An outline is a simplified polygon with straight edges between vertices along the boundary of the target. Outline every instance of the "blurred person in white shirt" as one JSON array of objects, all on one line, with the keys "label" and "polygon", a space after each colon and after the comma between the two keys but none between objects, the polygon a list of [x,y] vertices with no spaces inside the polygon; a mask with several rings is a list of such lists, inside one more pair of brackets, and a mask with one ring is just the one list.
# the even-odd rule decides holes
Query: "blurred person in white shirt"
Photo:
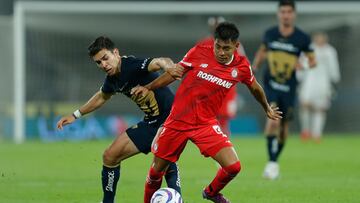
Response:
[{"label": "blurred person in white shirt", "polygon": [[305,141],[311,138],[315,140],[315,142],[320,143],[326,119],[326,112],[330,107],[332,95],[334,95],[335,88],[340,79],[339,63],[336,49],[328,43],[328,37],[325,33],[317,32],[312,36],[313,43],[317,64],[316,68],[311,69],[303,68],[301,75],[301,83],[299,91],[300,109],[301,135],[301,139]]}]

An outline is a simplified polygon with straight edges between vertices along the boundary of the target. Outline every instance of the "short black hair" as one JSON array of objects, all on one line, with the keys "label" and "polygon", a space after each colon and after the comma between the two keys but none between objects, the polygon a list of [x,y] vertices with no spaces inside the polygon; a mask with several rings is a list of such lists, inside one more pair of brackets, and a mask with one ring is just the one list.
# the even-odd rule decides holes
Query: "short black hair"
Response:
[{"label": "short black hair", "polygon": [[295,1],[293,0],[280,0],[279,3],[279,7],[278,5],[279,8],[283,6],[291,6],[295,11],[296,9]]},{"label": "short black hair", "polygon": [[238,40],[239,36],[239,31],[236,26],[235,24],[227,22],[223,22],[218,25],[215,30],[214,37],[215,39],[219,39],[224,41],[228,41],[229,40],[234,41]]},{"label": "short black hair", "polygon": [[96,55],[97,53],[103,49],[112,50],[110,51],[114,50],[115,46],[114,42],[112,40],[105,36],[101,36],[97,38],[96,37],[95,41],[90,44],[88,48],[88,53],[90,57],[92,57]]}]

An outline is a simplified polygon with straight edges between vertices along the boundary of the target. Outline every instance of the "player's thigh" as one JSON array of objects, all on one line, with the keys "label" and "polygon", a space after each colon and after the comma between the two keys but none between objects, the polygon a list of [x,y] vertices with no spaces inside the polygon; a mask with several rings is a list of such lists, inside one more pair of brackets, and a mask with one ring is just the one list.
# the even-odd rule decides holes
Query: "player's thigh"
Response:
[{"label": "player's thigh", "polygon": [[278,133],[280,128],[281,123],[282,122],[278,120],[274,120],[267,118],[265,128],[265,134],[268,135],[273,135]]},{"label": "player's thigh", "polygon": [[202,155],[206,157],[215,157],[216,154],[221,150],[226,147],[231,147],[233,146],[228,137],[225,133],[223,133],[219,125],[215,124],[213,125],[208,125],[197,129],[193,135],[191,135],[191,140],[199,149]]},{"label": "player's thigh", "polygon": [[288,138],[289,130],[289,121],[285,120],[281,122],[281,126],[279,136],[280,134],[279,138],[279,141],[283,143]]},{"label": "player's thigh", "polygon": [[130,157],[139,153],[138,149],[128,135],[127,132],[124,132],[119,135],[116,138],[112,143],[105,151],[104,155],[104,159],[113,159],[117,161],[118,162],[122,160],[124,160]]},{"label": "player's thigh", "polygon": [[283,117],[282,121],[287,121],[289,122],[293,120],[294,118],[294,112],[296,96],[295,92],[291,92],[289,93],[285,93],[280,96],[282,97],[279,97],[280,109],[283,113],[282,115]]},{"label": "player's thigh", "polygon": [[188,138],[187,132],[181,131],[176,130],[170,127],[165,126],[159,131],[154,140],[152,146],[152,151],[155,155],[156,156],[160,158],[171,162],[175,162],[178,160],[186,145]]},{"label": "player's thigh", "polygon": [[272,135],[277,134],[282,131],[282,123],[285,121],[290,121],[293,119],[294,115],[295,95],[295,93],[291,92],[289,93],[277,93],[277,97],[276,98],[274,97],[272,101],[269,101],[271,105],[273,105],[277,106],[282,113],[283,118],[280,120],[273,120],[268,118],[266,122],[265,133],[267,135]]},{"label": "player's thigh", "polygon": [[[270,88],[266,88],[266,93],[267,99],[270,105],[279,107],[279,110],[282,111],[282,107],[279,99],[280,93]],[[266,122],[265,129],[265,133],[266,135],[275,134],[277,133],[280,126],[280,122],[269,119],[267,119]]]},{"label": "player's thigh", "polygon": [[150,124],[147,122],[142,121],[137,124],[127,129],[127,133],[130,139],[136,147],[141,153],[148,154],[151,150],[151,145],[158,129],[159,127],[158,125]]}]

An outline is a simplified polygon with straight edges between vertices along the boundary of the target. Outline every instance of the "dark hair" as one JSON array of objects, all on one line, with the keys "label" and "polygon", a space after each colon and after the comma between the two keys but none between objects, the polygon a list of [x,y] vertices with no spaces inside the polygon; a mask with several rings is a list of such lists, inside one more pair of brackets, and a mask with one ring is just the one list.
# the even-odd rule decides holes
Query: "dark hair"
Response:
[{"label": "dark hair", "polygon": [[279,7],[278,5],[279,8],[283,6],[291,6],[295,11],[296,9],[295,1],[293,0],[280,0],[279,3]]},{"label": "dark hair", "polygon": [[215,39],[219,39],[224,41],[228,41],[229,40],[234,41],[238,40],[239,36],[239,32],[235,24],[227,22],[223,22],[218,25],[215,30],[214,37]]},{"label": "dark hair", "polygon": [[88,48],[88,53],[90,57],[92,57],[96,55],[97,53],[103,49],[111,50],[111,51],[115,48],[115,44],[107,37],[103,36],[101,36],[97,38],[96,37],[95,41],[90,44]]}]

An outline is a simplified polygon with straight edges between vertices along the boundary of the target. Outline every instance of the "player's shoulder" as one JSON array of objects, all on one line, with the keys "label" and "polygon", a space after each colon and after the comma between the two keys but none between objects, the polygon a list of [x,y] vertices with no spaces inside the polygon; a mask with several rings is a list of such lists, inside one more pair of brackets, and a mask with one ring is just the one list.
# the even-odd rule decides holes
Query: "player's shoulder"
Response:
[{"label": "player's shoulder", "polygon": [[198,51],[212,51],[213,49],[213,43],[202,43],[201,44],[197,44],[193,47]]},{"label": "player's shoulder", "polygon": [[294,33],[297,37],[306,39],[310,39],[310,35],[304,31],[300,28],[296,26],[295,27]]},{"label": "player's shoulder", "polygon": [[133,55],[125,55],[121,56],[121,65],[123,66],[127,66],[135,62],[136,60],[137,62],[137,58]]},{"label": "player's shoulder", "polygon": [[121,55],[121,60],[123,64],[130,64],[139,60],[136,56],[132,55],[123,55],[122,57]]},{"label": "player's shoulder", "polygon": [[247,68],[250,67],[250,63],[247,57],[245,56],[241,56],[243,55],[236,54],[235,57],[235,61],[234,65],[240,67],[240,68],[245,67]]},{"label": "player's shoulder", "polygon": [[196,44],[195,46],[191,48],[189,52],[188,51],[187,56],[191,56],[192,58],[196,58],[204,56],[208,56],[208,54],[211,54],[213,49],[213,45],[203,44]]},{"label": "player's shoulder", "polygon": [[280,33],[279,32],[278,26],[273,26],[269,27],[266,31],[265,29],[265,35],[272,35]]},{"label": "player's shoulder", "polygon": [[210,37],[207,37],[197,42],[196,45],[210,46],[214,44],[214,39],[211,35]]},{"label": "player's shoulder", "polygon": [[139,58],[133,55],[125,55],[121,57],[121,66],[122,70],[124,69],[131,68],[135,66],[144,66],[149,62],[151,62],[152,58]]}]

